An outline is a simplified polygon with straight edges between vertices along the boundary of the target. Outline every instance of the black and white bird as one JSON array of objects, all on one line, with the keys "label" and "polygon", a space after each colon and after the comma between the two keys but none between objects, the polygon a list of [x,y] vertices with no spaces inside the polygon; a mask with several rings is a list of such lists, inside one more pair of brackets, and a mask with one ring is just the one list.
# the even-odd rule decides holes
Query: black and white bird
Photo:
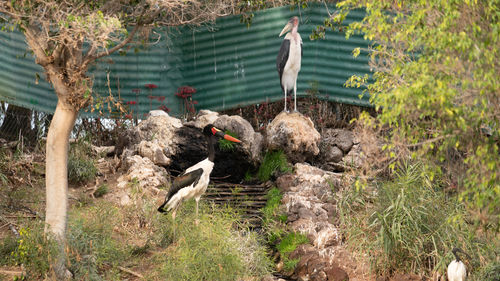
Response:
[{"label": "black and white bird", "polygon": [[277,69],[280,79],[281,88],[285,95],[285,106],[284,111],[287,111],[286,105],[287,95],[291,93],[293,88],[294,98],[294,110],[297,111],[296,101],[297,79],[301,66],[301,60],[303,52],[302,49],[302,40],[300,34],[297,32],[299,23],[299,19],[295,16],[290,19],[279,35],[279,37],[291,30],[285,37],[282,43],[277,57],[276,64]]},{"label": "black and white bird", "polygon": [[[172,216],[175,222],[176,212],[182,202],[192,198],[194,198],[196,202],[196,217],[198,217],[198,206],[200,198],[205,192],[208,186],[210,178],[210,175],[214,166],[215,150],[214,145],[217,141],[216,135],[217,136],[233,142],[241,142],[241,141],[231,136],[226,134],[212,125],[212,123],[204,127],[203,132],[207,139],[208,147],[208,158],[207,158],[188,168],[174,180],[172,185],[166,197],[164,202],[158,209],[159,212],[164,213],[172,210]],[[165,205],[167,210],[164,209]]]},{"label": "black and white bird", "polygon": [[469,258],[470,258],[470,256],[462,250],[458,248],[454,248],[453,247],[452,252],[455,257],[455,260],[454,260],[448,265],[447,272],[448,281],[464,281],[466,280],[466,276],[467,274],[465,264],[463,263],[458,255],[458,251],[464,254]]}]

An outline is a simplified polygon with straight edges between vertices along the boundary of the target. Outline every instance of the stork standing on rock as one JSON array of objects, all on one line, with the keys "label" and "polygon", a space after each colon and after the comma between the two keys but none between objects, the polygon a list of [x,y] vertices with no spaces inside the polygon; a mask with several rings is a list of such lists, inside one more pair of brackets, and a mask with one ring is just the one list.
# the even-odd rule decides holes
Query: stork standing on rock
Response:
[{"label": "stork standing on rock", "polygon": [[465,264],[463,263],[458,255],[458,251],[464,254],[470,259],[470,256],[462,250],[458,248],[454,248],[453,247],[452,252],[455,257],[455,261],[454,259],[448,266],[447,271],[447,276],[449,281],[465,281],[466,279],[466,274],[467,276]]},{"label": "stork standing on rock", "polygon": [[[182,202],[195,197],[196,205],[196,218],[198,217],[198,205],[200,198],[205,192],[208,186],[210,178],[210,175],[214,166],[215,150],[214,145],[217,141],[216,136],[230,141],[239,143],[241,141],[233,137],[222,132],[211,124],[204,127],[203,132],[207,139],[208,147],[208,158],[207,158],[188,168],[175,179],[166,197],[164,202],[158,209],[159,212],[164,213],[173,210],[172,215],[174,222],[177,210]],[[167,206],[167,211],[163,210],[165,206]],[[195,220],[196,225],[199,220]]]},{"label": "stork standing on rock", "polygon": [[295,16],[290,19],[279,35],[279,37],[291,30],[285,37],[282,43],[276,62],[277,69],[280,79],[281,88],[285,95],[285,102],[284,111],[287,111],[286,104],[287,98],[287,94],[291,94],[292,88],[294,93],[294,111],[297,111],[296,100],[297,77],[301,67],[302,49],[302,40],[298,31],[299,18]]}]

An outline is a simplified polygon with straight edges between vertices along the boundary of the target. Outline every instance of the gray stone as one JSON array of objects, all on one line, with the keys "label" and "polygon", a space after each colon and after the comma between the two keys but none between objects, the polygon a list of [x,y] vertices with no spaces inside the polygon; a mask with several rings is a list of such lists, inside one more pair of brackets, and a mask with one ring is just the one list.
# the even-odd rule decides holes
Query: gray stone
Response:
[{"label": "gray stone", "polygon": [[281,112],[267,127],[267,139],[268,149],[275,150],[282,149],[286,154],[289,160],[294,163],[298,162],[302,162],[309,159],[313,159],[315,155],[319,155],[319,147],[318,147],[321,137],[310,118],[306,117],[298,112],[291,113]]}]

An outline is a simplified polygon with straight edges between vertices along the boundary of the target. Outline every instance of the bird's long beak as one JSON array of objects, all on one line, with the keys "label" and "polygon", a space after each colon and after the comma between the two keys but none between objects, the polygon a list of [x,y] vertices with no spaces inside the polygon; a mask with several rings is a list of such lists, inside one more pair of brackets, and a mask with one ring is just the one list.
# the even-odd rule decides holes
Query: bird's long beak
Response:
[{"label": "bird's long beak", "polygon": [[227,134],[226,134],[220,130],[214,127],[212,127],[212,132],[213,134],[223,138],[230,141],[238,143],[242,142],[241,141]]},{"label": "bird's long beak", "polygon": [[292,29],[292,25],[289,21],[289,23],[287,23],[280,33],[279,36],[280,37],[284,34]]}]

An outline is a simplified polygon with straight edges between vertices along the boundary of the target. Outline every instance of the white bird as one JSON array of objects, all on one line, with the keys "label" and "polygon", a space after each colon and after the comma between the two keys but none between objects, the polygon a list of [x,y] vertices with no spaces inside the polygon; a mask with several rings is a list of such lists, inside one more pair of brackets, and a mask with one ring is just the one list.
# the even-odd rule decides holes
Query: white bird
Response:
[{"label": "white bird", "polygon": [[299,21],[297,16],[291,18],[281,32],[279,36],[280,37],[287,32],[291,30],[285,37],[282,43],[277,57],[276,64],[277,69],[280,79],[281,88],[285,95],[285,106],[284,110],[286,111],[286,106],[287,94],[291,94],[292,88],[294,93],[294,110],[297,111],[296,101],[297,79],[301,67],[302,49],[302,40],[300,34],[297,32]]},{"label": "white bird", "polygon": [[[182,202],[192,198],[194,198],[196,202],[196,217],[198,217],[198,205],[200,198],[205,192],[208,186],[211,174],[214,164],[215,152],[214,145],[216,142],[216,135],[232,142],[241,142],[241,141],[222,132],[211,124],[204,127],[203,132],[207,139],[208,147],[208,158],[207,158],[188,168],[175,179],[166,197],[164,203],[157,210],[162,213],[173,210],[172,215],[173,220],[175,221],[176,212]],[[163,210],[166,204],[167,210]]]},{"label": "white bird", "polygon": [[448,281],[462,281],[466,280],[466,274],[467,276],[465,264],[461,261],[459,255],[458,257],[458,252],[460,252],[464,254],[468,257],[470,258],[470,256],[462,250],[458,248],[454,248],[453,247],[452,252],[455,257],[455,260],[454,260],[448,265],[447,272]]}]

